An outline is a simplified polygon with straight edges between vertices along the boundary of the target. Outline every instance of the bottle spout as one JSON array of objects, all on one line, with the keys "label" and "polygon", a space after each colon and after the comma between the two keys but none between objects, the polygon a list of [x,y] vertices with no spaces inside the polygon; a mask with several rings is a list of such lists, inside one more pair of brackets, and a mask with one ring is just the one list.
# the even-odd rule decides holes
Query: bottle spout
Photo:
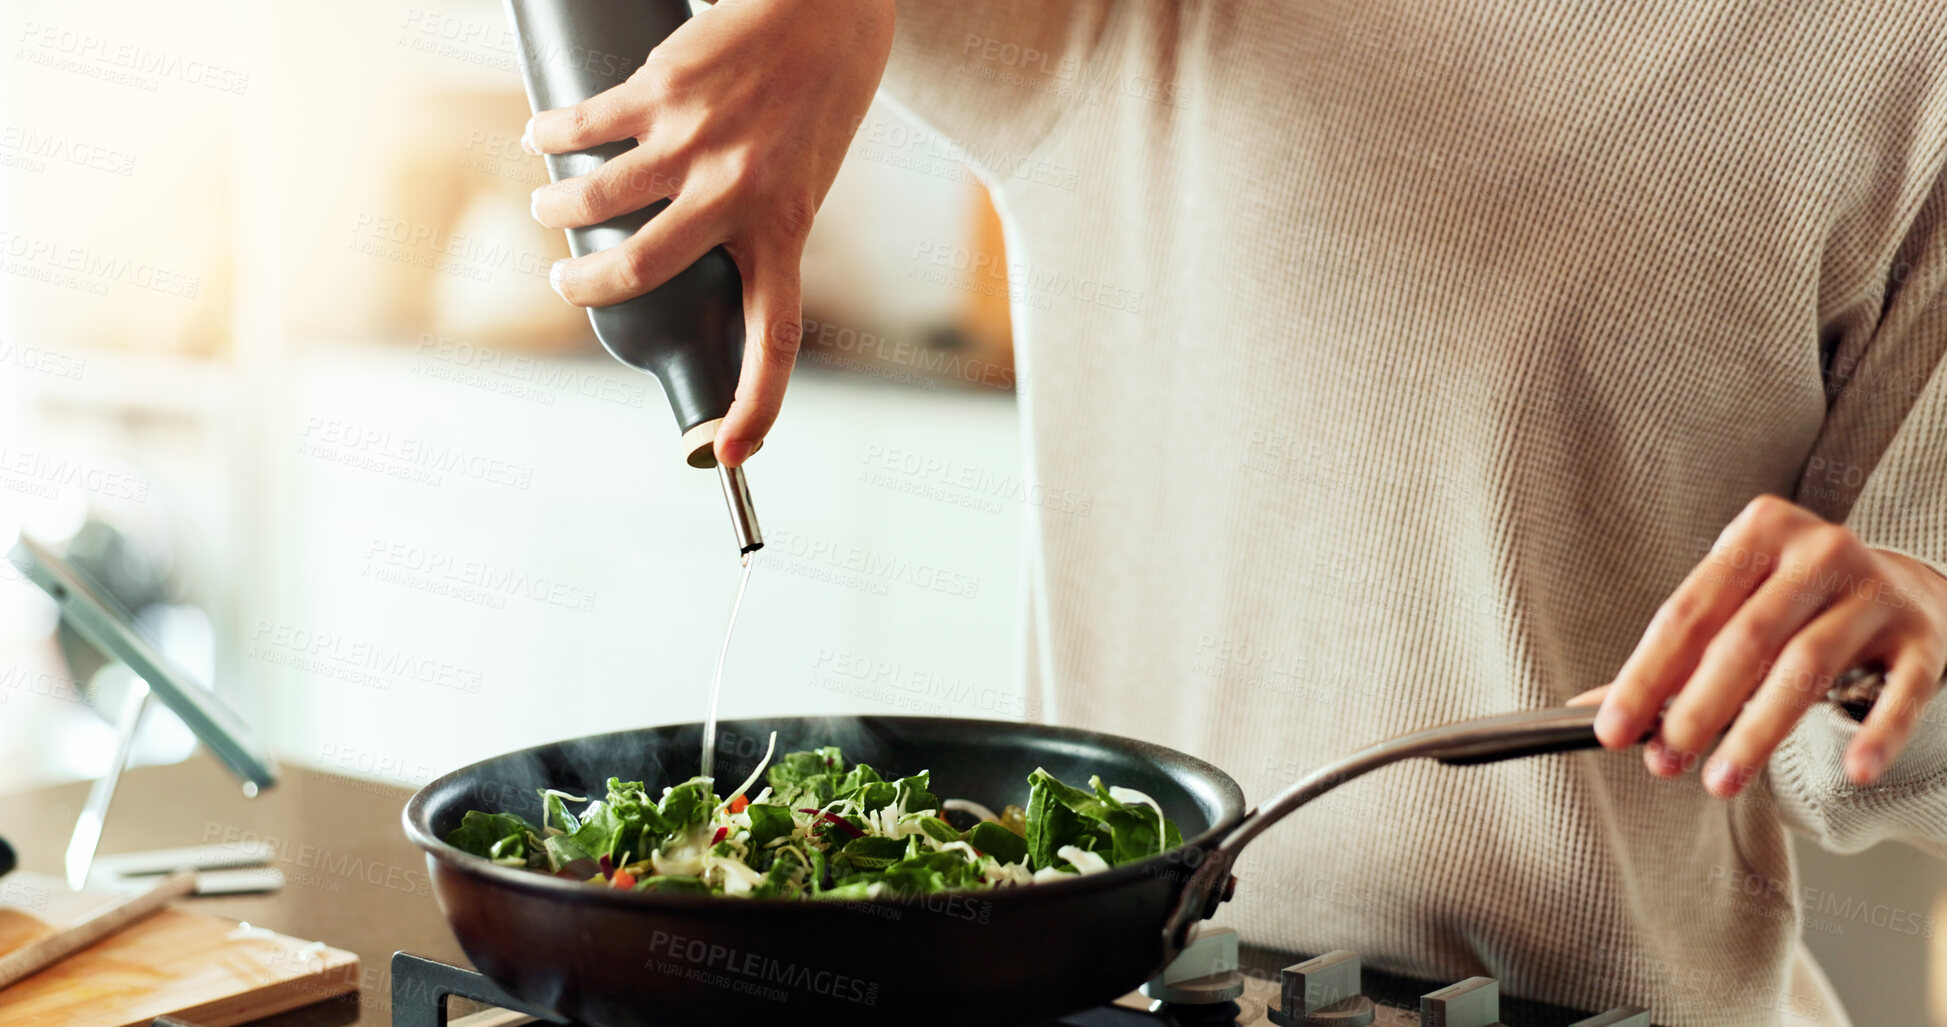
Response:
[{"label": "bottle spout", "polygon": [[728,506],[741,558],[746,558],[753,552],[763,547],[764,543],[742,466],[731,468],[719,463],[718,468],[720,479]]}]

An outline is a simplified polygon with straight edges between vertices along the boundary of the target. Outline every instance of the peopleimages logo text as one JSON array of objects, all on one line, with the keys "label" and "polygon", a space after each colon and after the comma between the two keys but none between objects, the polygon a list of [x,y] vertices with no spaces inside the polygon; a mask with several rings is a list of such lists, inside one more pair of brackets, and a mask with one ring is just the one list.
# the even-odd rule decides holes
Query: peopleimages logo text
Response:
[{"label": "peopleimages logo text", "polygon": [[781,985],[840,1000],[871,1006],[876,1004],[880,985],[847,975],[782,961],[770,956],[656,930],[652,934],[650,954],[659,955],[691,965],[768,984]]}]

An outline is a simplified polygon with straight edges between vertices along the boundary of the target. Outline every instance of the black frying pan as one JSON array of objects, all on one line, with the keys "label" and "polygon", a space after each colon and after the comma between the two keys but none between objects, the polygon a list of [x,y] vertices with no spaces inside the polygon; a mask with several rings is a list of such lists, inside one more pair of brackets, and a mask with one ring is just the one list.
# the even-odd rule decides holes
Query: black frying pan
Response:
[{"label": "black frying pan", "polygon": [[1094,776],[1150,794],[1183,832],[1184,846],[1155,858],[1064,881],[979,892],[848,902],[727,898],[610,890],[493,864],[442,842],[468,809],[514,812],[540,823],[540,787],[600,795],[609,776],[644,781],[653,792],[697,773],[702,726],[691,723],[575,739],[497,757],[441,777],[415,794],[404,811],[406,832],[426,852],[433,889],[469,959],[478,970],[530,1006],[597,1027],[724,1024],[777,1013],[848,1025],[1031,1022],[1097,1005],[1126,993],[1166,964],[1236,883],[1227,870],[1241,848],[1282,816],[1341,783],[1397,760],[1420,756],[1463,765],[1595,746],[1593,706],[1540,710],[1435,728],[1376,745],[1318,770],[1260,809],[1246,811],[1238,785],[1218,768],[1167,748],[1106,734],[1057,727],[959,719],[884,717],[732,721],[721,725],[718,773],[725,789],[754,767],[769,731],[778,731],[778,752],[837,743],[849,760],[904,774],[929,769],[941,798],[967,798],[995,808],[1026,801],[1028,773],[1039,765],[1068,781]]}]

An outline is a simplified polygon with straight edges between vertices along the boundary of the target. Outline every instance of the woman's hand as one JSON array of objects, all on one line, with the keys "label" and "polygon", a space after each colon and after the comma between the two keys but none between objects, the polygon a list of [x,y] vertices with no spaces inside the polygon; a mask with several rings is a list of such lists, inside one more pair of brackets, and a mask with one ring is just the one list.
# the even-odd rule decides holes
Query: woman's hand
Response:
[{"label": "woman's hand", "polygon": [[1904,746],[1947,666],[1947,578],[1908,556],[1868,547],[1849,531],[1781,498],[1761,495],[1727,526],[1710,552],[1659,610],[1612,685],[1575,700],[1603,702],[1595,730],[1606,748],[1627,748],[1655,728],[1644,757],[1652,772],[1670,778],[1695,767],[1699,754],[1729,727],[1702,769],[1704,786],[1714,796],[1730,798],[1751,780],[1810,706],[1821,700],[1836,676],[1861,663],[1878,662],[1886,668],[1886,688],[1845,755],[1846,774],[1856,784],[1871,784]]},{"label": "woman's hand", "polygon": [[651,291],[721,243],[737,263],[743,281],[747,344],[734,403],[716,437],[715,454],[725,465],[738,466],[761,441],[776,417],[800,341],[799,260],[812,222],[873,97],[889,54],[893,25],[893,0],[726,0],[680,26],[627,82],[572,107],[542,112],[530,121],[522,145],[533,153],[563,153],[633,136],[640,145],[588,175],[540,187],[533,195],[533,216],[550,228],[586,227],[667,197],[673,202],[622,245],[557,264],[550,280],[565,299],[579,306],[605,306]]}]

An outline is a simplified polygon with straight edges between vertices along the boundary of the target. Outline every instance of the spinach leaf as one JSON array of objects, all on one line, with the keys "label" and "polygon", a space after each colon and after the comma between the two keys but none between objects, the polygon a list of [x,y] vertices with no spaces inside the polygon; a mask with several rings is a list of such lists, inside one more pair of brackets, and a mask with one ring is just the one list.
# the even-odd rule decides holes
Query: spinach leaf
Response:
[{"label": "spinach leaf", "polygon": [[524,859],[527,855],[528,836],[540,833],[522,818],[513,814],[469,811],[464,814],[460,825],[447,835],[446,842],[471,854],[490,859],[520,857]]},{"label": "spinach leaf", "polygon": [[837,861],[845,864],[854,870],[863,871],[882,870],[907,856],[909,850],[908,841],[876,836],[866,836],[853,839],[845,844],[836,857]]},{"label": "spinach leaf", "polygon": [[[629,843],[637,843],[639,835],[646,830],[652,835],[649,841],[653,842],[675,830],[662,815],[641,782],[625,782],[610,777],[607,784],[607,805],[613,812]],[[648,854],[645,850],[637,850],[643,855]]]},{"label": "spinach leaf", "polygon": [[985,855],[991,856],[1003,863],[1021,863],[1026,859],[1028,852],[1028,842],[994,821],[984,821],[975,825],[965,836],[968,843]]},{"label": "spinach leaf", "polygon": [[1062,845],[1072,845],[1098,854],[1114,866],[1151,856],[1182,843],[1179,830],[1146,804],[1129,805],[1113,798],[1099,778],[1091,778],[1092,792],[1068,786],[1040,768],[1030,776],[1031,791],[1027,817],[1027,845],[1031,868],[1040,869],[1062,863],[1055,854]]},{"label": "spinach leaf", "polygon": [[790,836],[796,826],[791,811],[788,807],[765,803],[748,805],[745,812],[750,816],[749,844],[753,851],[762,850],[766,844],[777,838]]},{"label": "spinach leaf", "polygon": [[940,801],[928,789],[930,773],[924,772],[894,781],[886,781],[871,767],[860,763],[840,784],[832,798],[850,798],[858,802],[863,812],[872,813],[896,804],[902,814],[938,810]]},{"label": "spinach leaf", "polygon": [[1053,800],[1083,817],[1099,821],[1115,807],[1105,802],[1094,793],[1068,785],[1039,767],[1029,778],[1030,786],[1045,788]]},{"label": "spinach leaf", "polygon": [[870,898],[870,890],[873,884],[878,883],[877,875],[873,875],[872,879],[855,878],[834,886],[815,892],[813,897],[823,900],[860,900]]},{"label": "spinach leaf", "polygon": [[857,764],[838,783],[834,798],[853,795],[868,785],[884,783],[884,779],[875,769],[865,764]]},{"label": "spinach leaf", "polygon": [[844,771],[844,763],[840,750],[835,747],[826,747],[811,751],[788,753],[774,763],[766,774],[778,804],[796,808],[823,806],[834,798]]},{"label": "spinach leaf", "polygon": [[[891,805],[898,797],[898,787],[890,782],[875,781],[866,784],[848,796],[859,803],[863,812],[872,813]],[[848,797],[842,790],[837,797],[841,798]]]},{"label": "spinach leaf", "polygon": [[1057,853],[1062,846],[1083,843],[1086,830],[1084,818],[1060,801],[1056,788],[1065,786],[1042,770],[1038,769],[1030,777],[1031,789],[1026,814],[1026,846],[1030,869],[1040,870],[1062,863]]},{"label": "spinach leaf", "polygon": [[681,875],[653,875],[640,880],[636,886],[636,890],[651,890],[669,893],[688,894],[710,894],[711,890],[700,878]]},{"label": "spinach leaf", "polygon": [[594,859],[566,836],[550,836],[544,840],[543,844],[549,871],[558,872],[579,860],[586,861],[587,866],[592,868],[596,866]]},{"label": "spinach leaf", "polygon": [[926,835],[942,843],[947,843],[962,840],[962,833],[944,820],[937,817],[927,816],[918,821],[920,828]]},{"label": "spinach leaf", "polygon": [[795,898],[806,887],[797,880],[799,873],[807,868],[794,852],[787,849],[780,851],[761,882],[752,889],[752,898]]},{"label": "spinach leaf", "polygon": [[930,810],[937,812],[940,807],[940,800],[928,789],[930,782],[930,772],[924,771],[917,774],[898,780],[896,786],[900,793],[899,800],[901,813],[912,813]]},{"label": "spinach leaf", "polygon": [[[602,855],[619,856],[618,847],[624,844],[624,825],[612,806],[598,799],[583,811],[578,829],[567,837],[581,850],[591,857],[599,859]],[[638,856],[646,856],[647,852],[638,852]]]},{"label": "spinach leaf", "polygon": [[540,789],[544,807],[543,828],[556,828],[565,834],[572,834],[578,827],[578,822],[575,816],[568,811],[561,795],[548,789]]},{"label": "spinach leaf", "polygon": [[1117,865],[1152,856],[1180,845],[1182,841],[1179,830],[1156,809],[1144,803],[1127,804],[1113,798],[1099,777],[1091,777],[1091,785],[1098,799],[1108,810],[1101,819],[1108,826],[1111,836],[1110,862]]},{"label": "spinach leaf", "polygon": [[686,828],[709,821],[716,805],[716,798],[707,779],[695,778],[671,789],[663,799],[659,811],[665,835],[678,833]]},{"label": "spinach leaf", "polygon": [[977,886],[982,882],[980,868],[967,860],[958,852],[923,851],[909,856],[887,867],[876,879],[888,892],[907,895],[929,894],[951,889]]}]

